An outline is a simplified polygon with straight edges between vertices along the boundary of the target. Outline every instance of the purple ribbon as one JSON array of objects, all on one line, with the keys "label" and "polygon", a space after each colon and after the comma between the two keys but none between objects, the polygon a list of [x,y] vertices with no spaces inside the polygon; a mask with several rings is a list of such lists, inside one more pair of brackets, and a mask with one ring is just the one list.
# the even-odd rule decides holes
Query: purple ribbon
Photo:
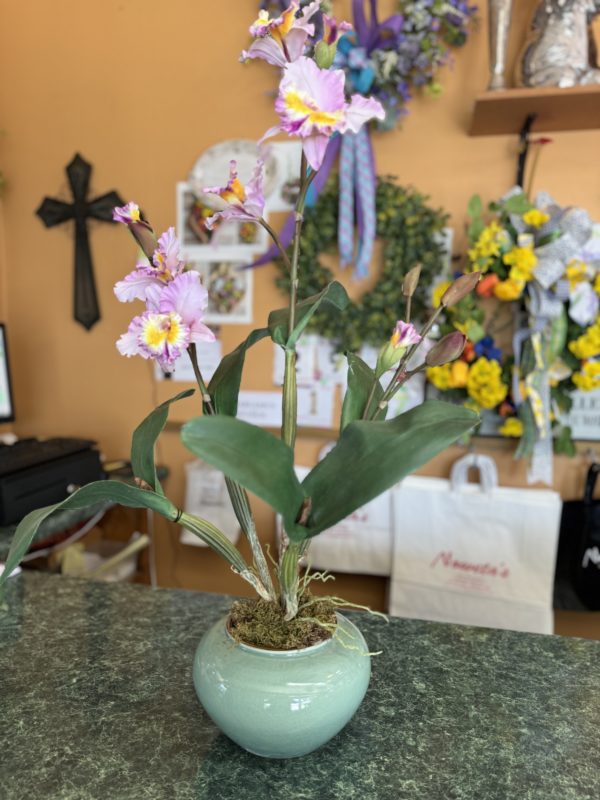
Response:
[{"label": "purple ribbon", "polygon": [[[330,141],[321,167],[310,188],[310,203],[314,203],[325,185],[340,152],[345,153],[346,165],[345,177],[340,187],[339,242],[342,264],[354,261],[353,229],[355,215],[358,229],[359,241],[355,273],[359,279],[367,274],[376,234],[376,176],[374,156],[368,129],[365,125],[359,135],[349,134],[333,137]],[[403,19],[398,13],[379,24],[377,14],[377,0],[369,0],[370,11],[369,20],[365,12],[364,0],[353,0],[352,5],[357,44],[369,53],[380,46],[387,38],[397,36],[402,27]],[[283,247],[287,248],[292,242],[295,226],[294,213],[287,217],[279,235]],[[276,259],[280,252],[273,244],[262,256],[245,268],[251,268],[261,266]]]}]

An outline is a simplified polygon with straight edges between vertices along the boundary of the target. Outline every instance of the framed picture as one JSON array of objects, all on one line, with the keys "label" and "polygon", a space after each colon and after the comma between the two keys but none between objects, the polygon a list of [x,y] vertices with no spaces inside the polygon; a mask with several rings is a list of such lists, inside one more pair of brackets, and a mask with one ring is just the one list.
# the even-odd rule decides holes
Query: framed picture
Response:
[{"label": "framed picture", "polygon": [[255,222],[237,221],[230,221],[219,223],[210,231],[206,226],[206,221],[214,212],[197,199],[188,183],[181,182],[177,184],[176,204],[177,234],[181,243],[184,255],[189,258],[237,258],[249,264],[253,258],[268,247],[266,231]]},{"label": "framed picture", "polygon": [[252,302],[253,298],[253,269],[242,269],[248,262],[244,260],[232,260],[220,257],[219,250],[212,259],[187,258],[188,265],[200,273],[201,279],[208,292],[208,306],[203,318],[207,324],[248,324],[252,322],[253,316]]}]

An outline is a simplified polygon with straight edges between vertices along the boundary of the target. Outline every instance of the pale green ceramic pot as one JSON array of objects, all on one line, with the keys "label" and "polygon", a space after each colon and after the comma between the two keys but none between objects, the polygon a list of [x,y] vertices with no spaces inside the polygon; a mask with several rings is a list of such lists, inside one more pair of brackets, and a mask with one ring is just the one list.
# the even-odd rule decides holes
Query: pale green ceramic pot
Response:
[{"label": "pale green ceramic pot", "polygon": [[205,634],[196,651],[193,669],[194,683],[199,700],[216,725],[237,744],[256,755],[273,758],[287,758],[305,755],[321,746],[338,733],[352,717],[364,698],[370,678],[370,659],[364,638],[356,626],[338,613],[338,632],[335,637],[305,649],[290,651],[271,651],[236,643],[226,630],[226,618],[221,619]]}]

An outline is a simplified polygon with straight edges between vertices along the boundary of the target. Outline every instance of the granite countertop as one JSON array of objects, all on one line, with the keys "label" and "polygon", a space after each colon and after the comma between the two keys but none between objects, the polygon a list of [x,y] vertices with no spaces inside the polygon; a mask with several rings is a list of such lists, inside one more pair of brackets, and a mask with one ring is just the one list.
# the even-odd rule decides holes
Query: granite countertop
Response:
[{"label": "granite countertop", "polygon": [[28,572],[10,580],[0,610],[0,797],[5,800],[280,800],[594,800],[600,798],[600,775],[597,745],[600,728],[600,643],[396,619],[387,624],[365,614],[354,614],[372,650],[384,650],[373,662],[373,677],[366,699],[350,724],[324,748],[303,758],[286,761],[267,761],[242,751],[217,730],[197,702],[191,679],[192,655],[203,632],[229,608],[229,597],[127,585],[110,585]]}]

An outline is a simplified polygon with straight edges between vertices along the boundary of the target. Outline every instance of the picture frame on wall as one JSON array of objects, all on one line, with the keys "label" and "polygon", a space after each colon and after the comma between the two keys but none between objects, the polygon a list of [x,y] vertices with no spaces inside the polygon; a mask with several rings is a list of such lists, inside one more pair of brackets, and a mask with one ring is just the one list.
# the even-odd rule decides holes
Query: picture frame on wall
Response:
[{"label": "picture frame on wall", "polygon": [[177,233],[184,255],[189,258],[205,259],[214,258],[237,258],[249,264],[257,254],[268,248],[267,232],[257,223],[245,221],[229,221],[216,224],[211,231],[206,226],[206,219],[215,213],[198,199],[187,182],[179,182],[176,187],[176,219]]},{"label": "picture frame on wall", "polygon": [[194,257],[186,259],[189,267],[199,272],[203,284],[208,292],[208,305],[203,317],[203,321],[210,325],[215,324],[250,324],[253,320],[253,270],[242,268],[249,262],[245,260],[224,258],[219,255],[221,251],[217,251],[212,258],[200,258]]}]

